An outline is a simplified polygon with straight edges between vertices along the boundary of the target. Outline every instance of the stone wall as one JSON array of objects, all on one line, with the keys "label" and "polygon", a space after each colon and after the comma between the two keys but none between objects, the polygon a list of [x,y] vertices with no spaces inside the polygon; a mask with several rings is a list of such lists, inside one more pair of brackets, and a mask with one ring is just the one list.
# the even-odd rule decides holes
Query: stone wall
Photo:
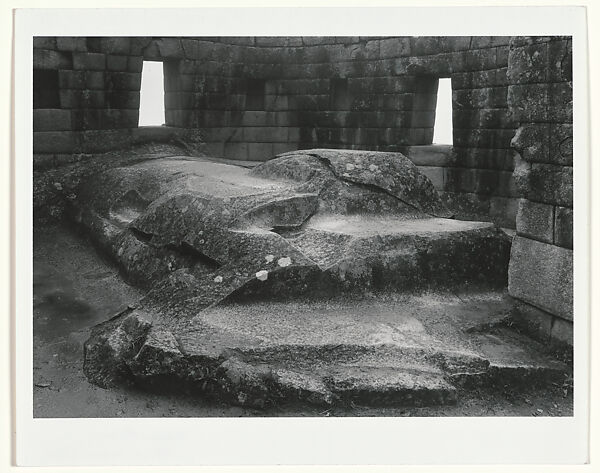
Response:
[{"label": "stone wall", "polygon": [[[514,227],[517,197],[512,172],[514,163],[509,141],[517,128],[507,106],[509,37],[322,37],[172,38],[55,38],[34,39],[34,160],[37,168],[56,166],[72,159],[72,154],[99,152],[124,146],[151,136],[137,128],[142,60],[156,60],[164,62],[166,126],[204,143],[210,154],[234,159],[264,160],[282,152],[301,148],[330,147],[406,152],[425,171],[460,218],[491,218],[502,226]],[[453,92],[453,148],[426,148],[432,141],[438,78],[451,77]]]},{"label": "stone wall", "polygon": [[570,37],[514,37],[510,44],[508,75],[508,106],[519,127],[511,143],[518,154],[514,174],[520,197],[516,222],[517,235],[513,243],[509,271],[509,293],[520,301],[517,315],[528,328],[544,339],[572,343],[573,299],[573,161],[572,42]]}]

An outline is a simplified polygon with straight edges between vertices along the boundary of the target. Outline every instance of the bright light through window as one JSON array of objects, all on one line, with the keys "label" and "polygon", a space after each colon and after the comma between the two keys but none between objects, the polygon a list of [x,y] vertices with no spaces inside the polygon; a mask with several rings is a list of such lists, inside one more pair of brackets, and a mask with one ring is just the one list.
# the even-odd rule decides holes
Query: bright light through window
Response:
[{"label": "bright light through window", "polygon": [[439,81],[436,107],[433,143],[438,144],[453,144],[452,131],[452,101],[451,78],[440,78]]},{"label": "bright light through window", "polygon": [[148,61],[143,61],[140,97],[139,122],[139,126],[162,126],[165,122],[164,95],[164,89],[163,66],[162,62]]}]

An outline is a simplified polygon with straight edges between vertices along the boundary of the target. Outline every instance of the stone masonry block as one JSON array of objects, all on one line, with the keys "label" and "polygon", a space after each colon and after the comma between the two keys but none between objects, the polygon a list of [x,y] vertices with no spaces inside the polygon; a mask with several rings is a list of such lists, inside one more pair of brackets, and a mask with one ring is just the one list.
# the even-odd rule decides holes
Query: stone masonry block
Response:
[{"label": "stone masonry block", "polygon": [[515,198],[498,196],[494,196],[489,199],[489,217],[495,224],[501,227],[513,229],[515,228],[516,215],[519,199]]},{"label": "stone masonry block", "polygon": [[525,199],[520,199],[519,202],[516,223],[516,230],[519,235],[532,239],[552,244],[554,240],[554,207],[551,205],[532,202]]},{"label": "stone masonry block", "polygon": [[550,126],[548,123],[536,124],[527,124],[518,128],[514,136],[511,141],[511,147],[520,153],[521,158],[528,162],[538,162],[545,163],[550,161],[549,156]]},{"label": "stone masonry block", "polygon": [[571,249],[573,248],[573,209],[562,207],[556,207],[555,210],[554,235],[554,244],[563,247]]},{"label": "stone masonry block", "polygon": [[483,109],[477,110],[475,114],[477,119],[475,127],[484,128],[506,128],[511,130],[515,128],[515,123],[512,119],[512,117],[505,108],[493,108],[489,109]]},{"label": "stone masonry block", "polygon": [[85,89],[100,90],[104,88],[104,72],[100,71],[82,71],[60,70],[58,76],[60,89]]},{"label": "stone masonry block", "polygon": [[140,91],[111,91],[106,93],[105,100],[106,107],[120,109],[139,109],[140,101]]},{"label": "stone masonry block", "polygon": [[142,71],[143,65],[143,57],[139,56],[128,56],[127,59],[127,71],[130,72],[135,72],[139,73]]},{"label": "stone masonry block", "polygon": [[452,85],[455,90],[469,89],[472,88],[474,73],[472,72],[455,72],[451,74]]},{"label": "stone masonry block", "polygon": [[445,173],[446,169],[442,167],[424,166],[418,166],[418,168],[421,172],[423,174],[430,179],[437,191],[445,190],[444,189]]},{"label": "stone masonry block", "polygon": [[105,105],[105,93],[101,90],[85,90],[65,89],[59,91],[60,101],[61,108],[66,109],[91,108],[103,108]]},{"label": "stone masonry block", "polygon": [[416,57],[412,56],[408,58],[409,62],[404,73],[407,74],[421,76],[426,76],[449,77],[452,71],[452,67],[456,65],[451,62],[452,54],[436,54],[422,57]]},{"label": "stone masonry block", "polygon": [[37,49],[56,50],[56,37],[47,37],[39,36],[33,38],[33,48]]},{"label": "stone masonry block", "polygon": [[516,299],[511,313],[511,317],[518,328],[522,330],[533,338],[546,343],[550,341],[553,320],[555,316],[534,306]]},{"label": "stone masonry block", "polygon": [[101,153],[116,149],[124,148],[128,146],[132,143],[132,133],[130,129],[123,129],[121,130],[92,130],[81,132],[80,145],[80,152],[85,153]]},{"label": "stone masonry block", "polygon": [[69,53],[61,52],[50,50],[34,49],[33,54],[33,69],[69,69],[72,63],[71,54]]},{"label": "stone masonry block", "polygon": [[105,88],[108,90],[122,90],[139,91],[141,86],[141,74],[137,73],[117,72],[107,72],[105,75]]},{"label": "stone masonry block", "polygon": [[243,160],[248,160],[248,143],[238,142],[233,143],[231,142],[226,142],[224,148],[224,157],[228,159]]},{"label": "stone masonry block", "polygon": [[291,142],[289,143],[274,143],[273,146],[273,151],[274,155],[276,155],[295,150],[297,149],[297,145],[295,143]]},{"label": "stone masonry block", "polygon": [[476,169],[454,168],[447,168],[445,184],[445,190],[452,192],[464,192],[471,193],[475,192],[476,182]]},{"label": "stone masonry block", "polygon": [[243,113],[240,125],[246,127],[257,127],[275,125],[273,122],[273,112],[259,111],[245,111]]},{"label": "stone masonry block", "polygon": [[496,59],[495,64],[497,68],[504,68],[508,66],[508,62],[509,48],[505,47],[498,47],[496,48],[495,49],[496,55]]},{"label": "stone masonry block", "polygon": [[496,73],[497,69],[493,69],[489,70],[486,70],[467,73],[470,77],[470,81],[469,88],[482,88],[496,86]]},{"label": "stone masonry block", "polygon": [[419,37],[411,37],[410,40],[411,54],[414,56],[429,55],[434,54],[439,52],[441,48],[440,45],[442,38],[433,36],[423,36]]},{"label": "stone masonry block", "polygon": [[410,38],[404,37],[399,38],[393,38],[380,40],[380,58],[390,58],[410,56],[411,52],[410,47]]},{"label": "stone masonry block", "polygon": [[561,83],[553,83],[548,85],[548,104],[547,117],[548,121],[555,123],[572,123],[573,117],[573,97],[572,82],[563,82]]},{"label": "stone masonry block", "polygon": [[552,342],[557,342],[573,346],[573,322],[569,320],[565,320],[559,317],[554,317],[551,330],[551,338]]},{"label": "stone masonry block", "polygon": [[128,70],[128,56],[122,55],[106,55],[106,67],[108,71],[112,71],[127,72]]},{"label": "stone masonry block", "polygon": [[288,135],[287,141],[290,142],[298,142],[300,139],[300,129],[296,127],[287,127]]},{"label": "stone masonry block", "polygon": [[510,42],[510,36],[471,36],[470,46],[475,49],[476,48],[491,48],[501,46],[508,46]]},{"label": "stone masonry block", "polygon": [[56,167],[55,158],[55,154],[33,154],[33,167],[34,171],[51,169]]},{"label": "stone masonry block", "polygon": [[553,39],[565,39],[559,36],[512,36],[510,39],[510,45],[512,48],[521,47],[534,44],[541,43],[545,43],[549,42]]},{"label": "stone masonry block", "polygon": [[129,54],[131,47],[131,39],[126,37],[114,37],[104,37],[100,38],[100,52],[111,54]]},{"label": "stone masonry block", "polygon": [[33,128],[34,132],[39,131],[68,131],[72,129],[71,120],[71,115],[69,110],[53,109],[33,109]]},{"label": "stone masonry block", "polygon": [[[224,37],[230,45],[231,44],[245,46],[254,46],[256,41],[259,38],[251,37]],[[288,46],[289,44],[288,38],[285,38],[285,46]],[[301,41],[299,41],[299,45],[302,45]]]},{"label": "stone masonry block", "polygon": [[510,67],[508,71],[508,78],[510,83],[515,84],[538,83],[547,82],[548,45],[545,43],[539,43],[517,48],[511,49],[509,53],[509,59]]},{"label": "stone masonry block", "polygon": [[423,146],[413,146],[405,148],[402,151],[412,162],[418,166],[424,166],[447,167],[454,161],[454,153],[451,145],[425,145]]},{"label": "stone masonry block", "polygon": [[512,137],[513,137],[513,131],[509,129],[466,129],[454,128],[453,133],[453,142],[458,147],[485,148],[489,149],[508,148]]},{"label": "stone masonry block", "polygon": [[156,42],[160,53],[161,57],[166,58],[182,59],[185,57],[183,48],[181,40],[177,38],[162,38]]},{"label": "stone masonry block", "polygon": [[458,110],[463,109],[482,109],[505,108],[507,104],[506,90],[502,87],[496,88],[497,87],[489,88],[453,90],[453,103]]},{"label": "stone masonry block", "polygon": [[447,36],[445,37],[441,37],[440,44],[441,50],[449,52],[464,51],[470,49],[474,37],[468,36]]},{"label": "stone masonry block", "polygon": [[78,142],[78,137],[76,133],[71,131],[38,131],[33,133],[33,145],[34,153],[72,153],[76,150]]},{"label": "stone masonry block", "polygon": [[58,70],[58,81],[60,89],[82,89],[86,88],[86,71]]},{"label": "stone masonry block", "polygon": [[465,53],[466,65],[466,70],[471,71],[476,71],[494,69],[496,66],[496,51],[483,49],[484,50],[470,50]]},{"label": "stone masonry block", "polygon": [[549,84],[521,84],[519,85],[512,85],[508,87],[508,95],[507,102],[515,121],[522,122],[547,122],[548,118],[548,96]]},{"label": "stone masonry block", "polygon": [[551,124],[544,123],[540,124],[528,124],[521,127],[517,130],[511,142],[511,146],[518,151],[523,159],[529,162],[545,163],[561,165],[571,166],[573,161],[573,128],[571,124]]},{"label": "stone masonry block", "polygon": [[86,37],[63,37],[59,36],[56,37],[57,49],[61,51],[82,52],[87,52],[87,41]]},{"label": "stone masonry block", "polygon": [[106,66],[106,58],[105,54],[95,53],[73,53],[73,68],[76,70],[93,70],[100,71],[105,70]]},{"label": "stone masonry block", "polygon": [[248,143],[248,160],[259,161],[264,161],[274,156],[273,151],[273,143]]},{"label": "stone masonry block", "polygon": [[508,276],[508,286],[509,294],[553,314],[565,319],[572,320],[573,316],[573,251],[566,249],[518,236],[513,241]]},{"label": "stone masonry block", "polygon": [[149,45],[152,40],[152,37],[129,37],[129,49],[128,53],[134,55],[141,55],[144,49]]},{"label": "stone masonry block", "polygon": [[205,142],[207,153],[211,156],[220,157],[224,157],[224,145],[226,145],[222,142],[208,141]]},{"label": "stone masonry block", "polygon": [[100,109],[92,109],[90,110],[79,110],[73,111],[73,124],[80,130],[106,130],[128,128],[133,128],[137,127],[138,121],[138,110]]},{"label": "stone masonry block", "polygon": [[557,82],[572,81],[572,40],[555,41],[548,43],[548,76],[547,78],[549,82]]},{"label": "stone masonry block", "polygon": [[573,165],[573,124],[550,124],[549,129],[549,163],[571,166]]},{"label": "stone masonry block", "polygon": [[521,195],[527,199],[533,201],[569,207],[573,207],[573,167],[561,166],[547,164],[529,163],[517,158],[514,172],[513,174],[517,188]]},{"label": "stone masonry block", "polygon": [[286,142],[288,137],[287,128],[281,127],[245,127],[243,130],[243,140],[247,142]]},{"label": "stone masonry block", "polygon": [[456,166],[471,168],[479,168],[494,169],[512,171],[514,168],[514,157],[515,151],[510,149],[481,149],[465,147],[459,147],[455,145],[453,148],[455,155],[454,162]]}]

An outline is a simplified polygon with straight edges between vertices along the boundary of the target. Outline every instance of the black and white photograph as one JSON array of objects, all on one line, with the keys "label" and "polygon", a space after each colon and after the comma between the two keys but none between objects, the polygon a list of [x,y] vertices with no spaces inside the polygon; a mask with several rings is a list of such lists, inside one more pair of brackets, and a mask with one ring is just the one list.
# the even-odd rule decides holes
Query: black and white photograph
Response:
[{"label": "black and white photograph", "polygon": [[491,35],[426,34],[368,35],[207,35],[191,36],[187,27],[181,36],[34,34],[31,39],[32,186],[31,373],[17,372],[31,381],[31,419],[226,419],[341,418],[381,418],[400,423],[406,418],[528,418],[532,423],[550,418],[574,419],[577,387],[588,381],[575,375],[573,353],[579,349],[573,329],[584,330],[586,302],[574,312],[574,211],[574,164],[589,159],[578,155],[573,83],[586,78],[575,75],[572,34],[513,34]]}]

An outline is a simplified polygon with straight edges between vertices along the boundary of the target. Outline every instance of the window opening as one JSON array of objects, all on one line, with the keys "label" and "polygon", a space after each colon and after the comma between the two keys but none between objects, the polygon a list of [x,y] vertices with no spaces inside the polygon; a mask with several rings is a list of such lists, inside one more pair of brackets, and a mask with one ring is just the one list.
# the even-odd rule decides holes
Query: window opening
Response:
[{"label": "window opening", "polygon": [[160,126],[165,124],[164,76],[163,63],[154,61],[144,61],[142,69],[141,88],[140,93],[139,126]]},{"label": "window opening", "polygon": [[440,78],[438,86],[437,99],[435,111],[435,119],[433,139],[434,144],[453,144],[452,119],[452,99],[451,78]]}]

